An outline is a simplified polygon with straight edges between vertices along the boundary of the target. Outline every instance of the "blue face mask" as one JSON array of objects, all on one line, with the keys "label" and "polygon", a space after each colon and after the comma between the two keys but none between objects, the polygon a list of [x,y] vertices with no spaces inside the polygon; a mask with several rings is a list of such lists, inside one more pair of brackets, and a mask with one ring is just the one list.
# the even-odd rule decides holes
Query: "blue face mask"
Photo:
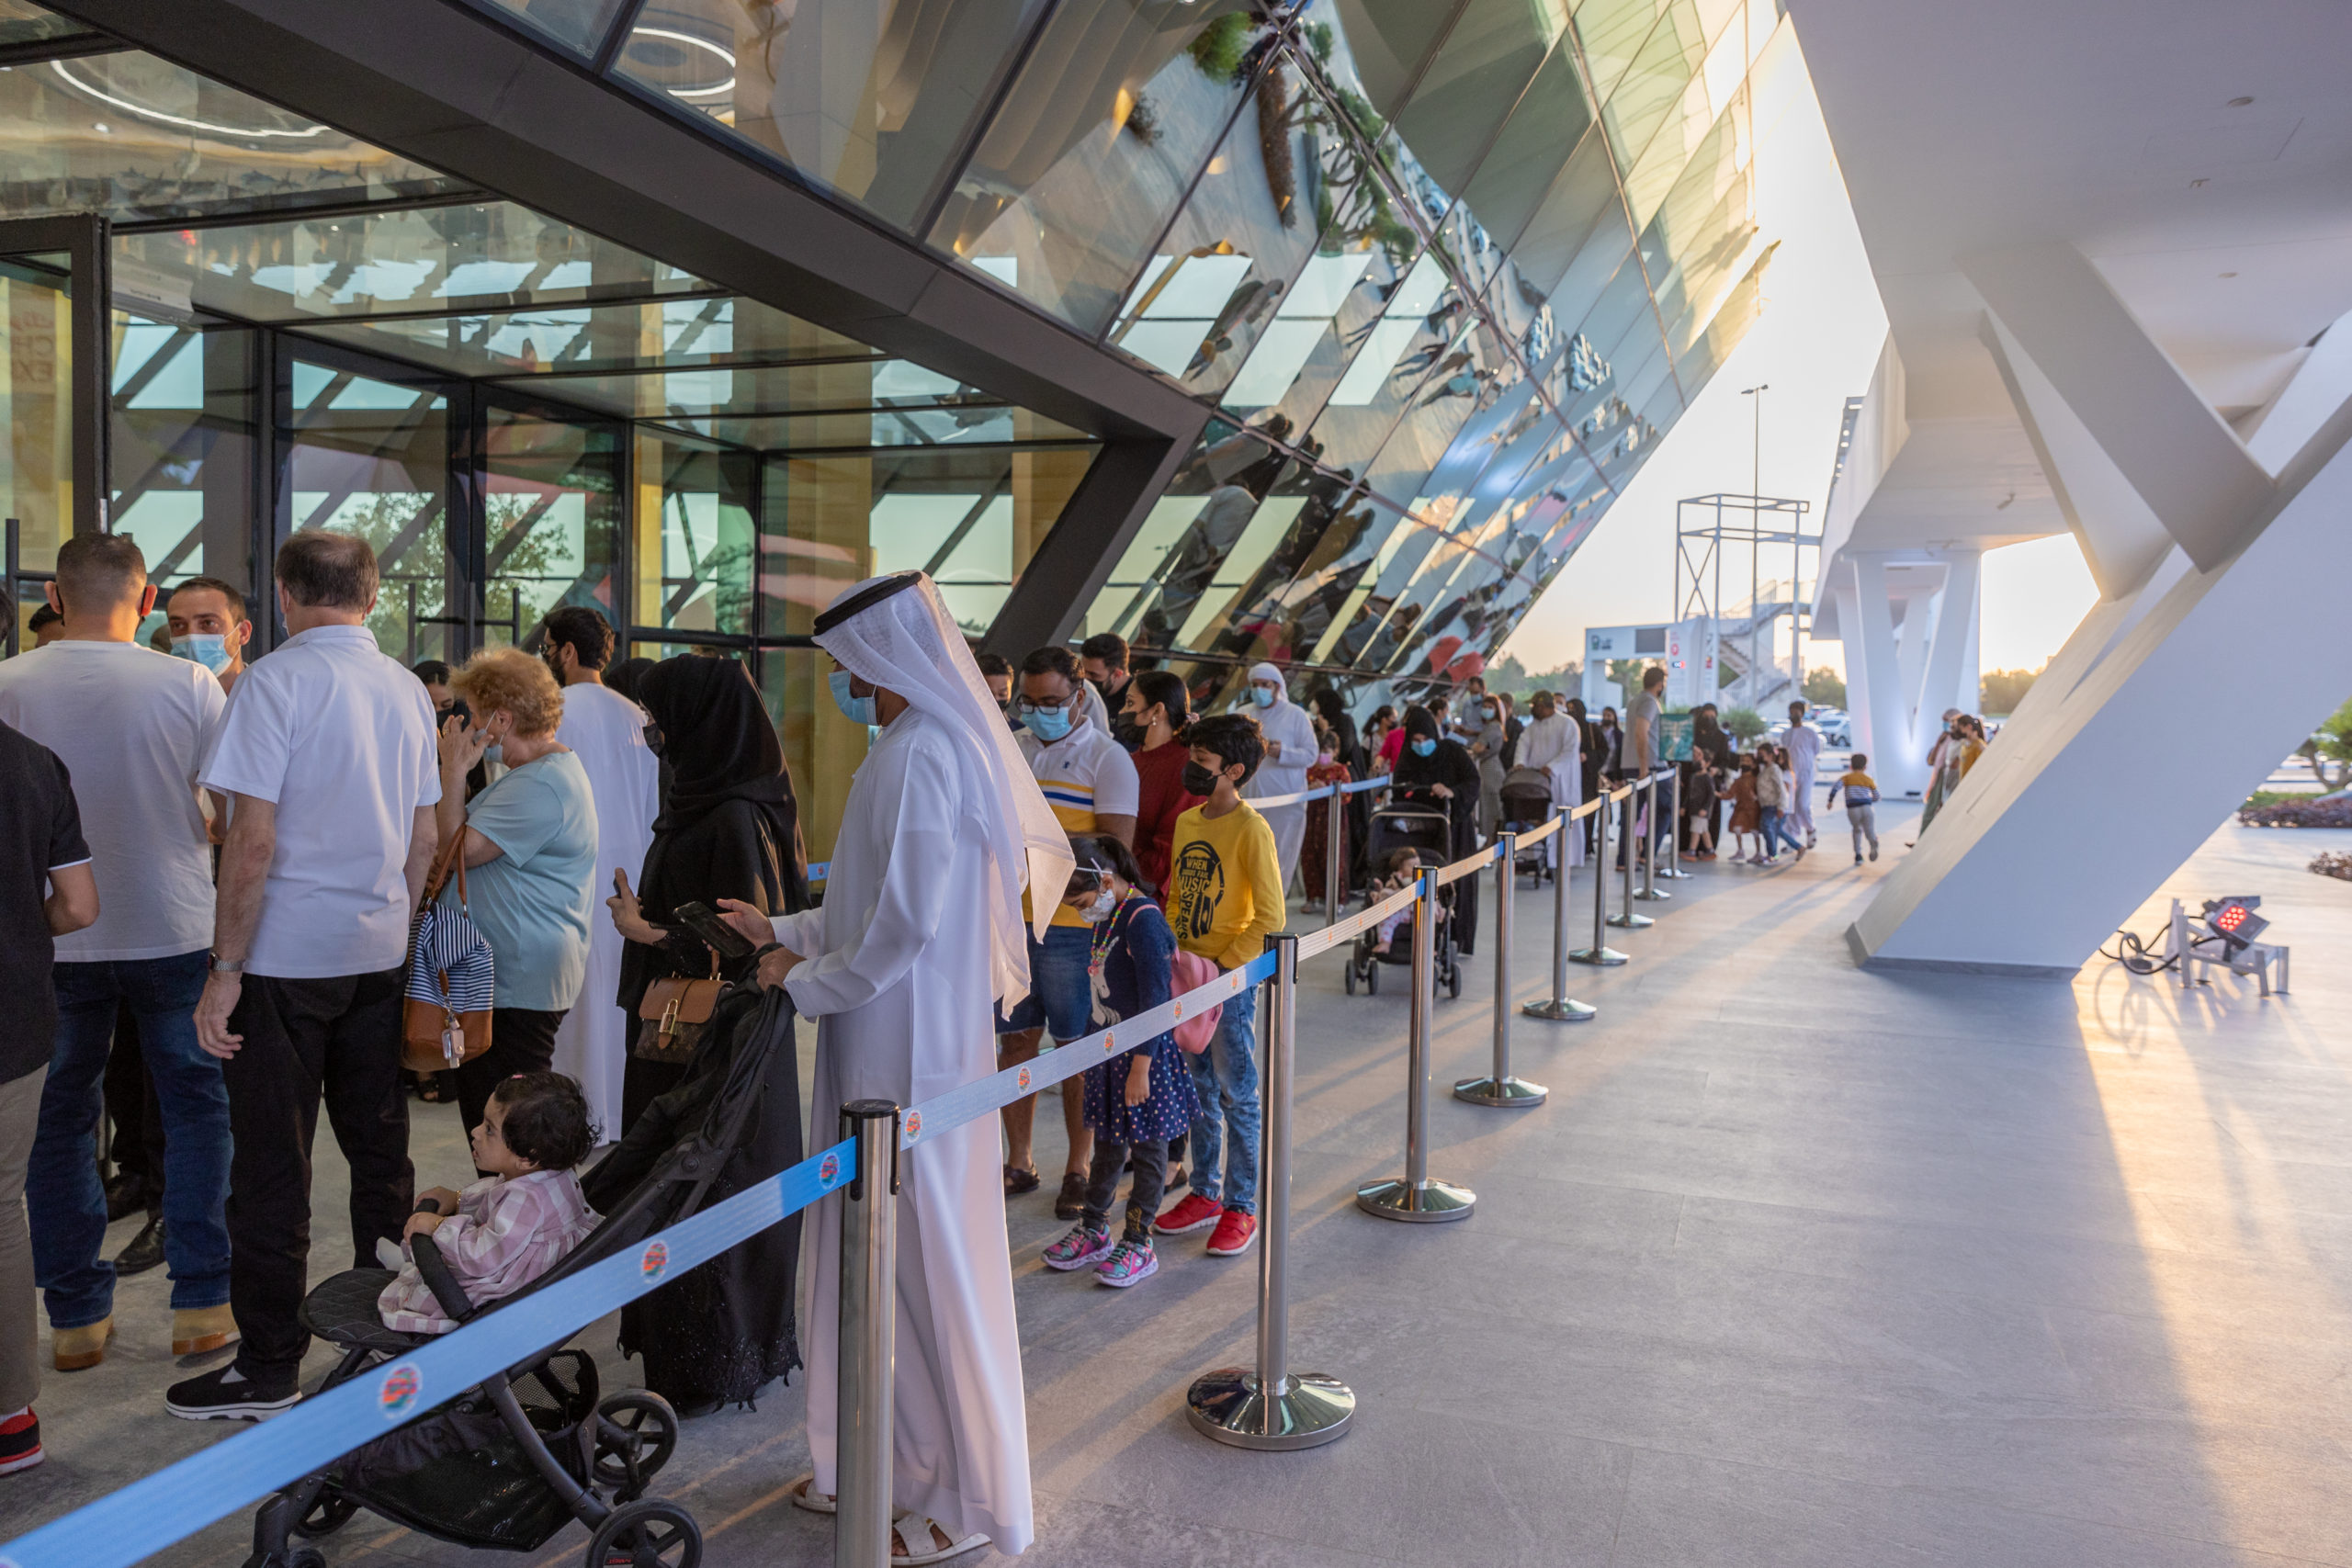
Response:
[{"label": "blue face mask", "polygon": [[841,712],[853,722],[871,727],[878,723],[875,697],[871,694],[861,697],[853,694],[851,687],[852,676],[848,671],[837,670],[829,672],[828,682],[831,695]]},{"label": "blue face mask", "polygon": [[1426,758],[1432,754],[1436,747],[1436,740],[1427,738],[1421,738],[1411,740],[1410,747],[1415,755]]},{"label": "blue face mask", "polygon": [[226,669],[232,659],[224,636],[216,634],[194,634],[173,639],[172,649],[175,656],[199,663],[216,674]]},{"label": "blue face mask", "polygon": [[1057,709],[1021,709],[1021,716],[1026,727],[1043,741],[1051,744],[1066,737],[1071,730],[1073,720],[1071,708],[1065,707]]},{"label": "blue face mask", "polygon": [[1274,703],[1276,694],[1272,687],[1251,686],[1251,701],[1260,708],[1270,708]]}]

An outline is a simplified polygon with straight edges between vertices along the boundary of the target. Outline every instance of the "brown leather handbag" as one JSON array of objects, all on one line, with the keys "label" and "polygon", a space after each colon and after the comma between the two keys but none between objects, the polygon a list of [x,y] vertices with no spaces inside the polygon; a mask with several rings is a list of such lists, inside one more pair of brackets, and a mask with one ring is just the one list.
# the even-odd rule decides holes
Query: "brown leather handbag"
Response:
[{"label": "brown leather handbag", "polygon": [[[454,995],[447,955],[478,946],[486,960],[489,952],[467,909],[465,872],[461,852],[466,834],[461,830],[435,861],[413,931],[403,1010],[402,1068],[424,1075],[453,1068],[486,1052],[492,1044],[492,996],[487,987],[459,987],[481,993],[461,998]],[[460,905],[455,917],[437,908],[437,900],[454,868]]]},{"label": "brown leather handbag", "polygon": [[632,1053],[638,1058],[680,1066],[690,1060],[726,984],[719,976],[719,956],[714,952],[711,955],[711,975],[707,978],[671,976],[656,979],[649,985],[639,1006],[639,1030]]}]

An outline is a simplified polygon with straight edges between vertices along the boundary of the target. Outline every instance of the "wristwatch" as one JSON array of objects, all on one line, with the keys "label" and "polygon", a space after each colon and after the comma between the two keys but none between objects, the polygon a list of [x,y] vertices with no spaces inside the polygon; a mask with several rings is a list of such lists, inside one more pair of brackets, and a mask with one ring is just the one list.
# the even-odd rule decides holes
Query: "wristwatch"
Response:
[{"label": "wristwatch", "polygon": [[242,976],[245,969],[245,961],[233,961],[222,959],[216,955],[209,955],[209,972],[212,974]]}]

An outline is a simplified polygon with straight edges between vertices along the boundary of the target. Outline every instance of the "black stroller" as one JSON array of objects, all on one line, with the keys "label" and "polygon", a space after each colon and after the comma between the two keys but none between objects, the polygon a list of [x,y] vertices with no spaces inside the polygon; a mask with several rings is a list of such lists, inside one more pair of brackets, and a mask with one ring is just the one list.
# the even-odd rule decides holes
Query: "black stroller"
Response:
[{"label": "black stroller", "polygon": [[[699,1528],[684,1506],[642,1495],[676,1448],[680,1419],[665,1399],[643,1388],[601,1396],[594,1359],[560,1341],[401,1428],[355,1450],[270,1498],[256,1514],[254,1552],[243,1568],[324,1568],[324,1554],[308,1543],[344,1526],[362,1506],[436,1540],[471,1547],[532,1551],[576,1518],[591,1531],[587,1568],[696,1568],[703,1551]],[[523,1292],[474,1308],[428,1235],[415,1237],[411,1251],[447,1316],[461,1324],[489,1313],[522,1310],[531,1293],[628,1248],[697,1211],[729,1164],[768,1084],[770,1060],[791,1041],[795,1012],[784,992],[729,987],[717,1003],[684,1080],[646,1112],[634,1133],[650,1124],[690,1129],[662,1150],[626,1139],[588,1179],[592,1198],[612,1161],[644,1173],[571,1253]],[[345,1352],[323,1386],[333,1387],[430,1343],[433,1337],[385,1327],[376,1303],[392,1271],[355,1269],[311,1290],[300,1312],[305,1328]],[[777,1089],[797,1100],[797,1074],[783,1073]]]},{"label": "black stroller", "polygon": [[[1395,800],[1370,814],[1365,841],[1367,869],[1375,882],[1386,874],[1385,863],[1397,850],[1416,851],[1425,870],[1442,866],[1451,857],[1452,824],[1442,802]],[[1376,996],[1382,964],[1410,966],[1410,944],[1399,939],[1385,953],[1378,950],[1377,928],[1363,931],[1353,946],[1344,975],[1345,990],[1351,996],[1360,987]],[[1459,883],[1440,886],[1436,897],[1438,919],[1432,944],[1434,984],[1457,999],[1462,989],[1462,975],[1453,931],[1452,912]]]},{"label": "black stroller", "polygon": [[[1541,770],[1521,767],[1510,770],[1499,790],[1499,818],[1497,831],[1524,832],[1539,829],[1551,818],[1553,807],[1549,776]],[[1532,875],[1538,887],[1551,872],[1549,852],[1551,847],[1547,842],[1521,852],[1514,856],[1513,874]]]}]

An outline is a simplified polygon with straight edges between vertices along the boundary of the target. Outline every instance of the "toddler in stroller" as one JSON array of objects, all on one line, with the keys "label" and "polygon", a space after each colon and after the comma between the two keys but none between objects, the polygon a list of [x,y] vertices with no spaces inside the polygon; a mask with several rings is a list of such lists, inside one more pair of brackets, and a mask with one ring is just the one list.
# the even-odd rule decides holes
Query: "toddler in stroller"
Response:
[{"label": "toddler in stroller", "polygon": [[[1499,792],[1500,810],[1497,831],[1524,832],[1541,828],[1552,816],[1553,801],[1550,778],[1543,770],[1518,766],[1508,773]],[[1539,886],[1550,869],[1551,846],[1540,844],[1515,855],[1511,874],[1531,874]]]},{"label": "toddler in stroller", "polygon": [[[697,1568],[703,1552],[699,1528],[684,1506],[643,1494],[678,1445],[679,1416],[650,1389],[628,1388],[601,1398],[597,1365],[586,1350],[564,1347],[565,1333],[537,1353],[278,1492],[258,1510],[248,1568],[325,1568],[314,1540],[344,1526],[362,1506],[430,1538],[470,1547],[534,1551],[576,1518],[589,1530],[586,1568]],[[531,1294],[634,1247],[703,1207],[707,1198],[742,1190],[798,1161],[799,1100],[792,1054],[794,1012],[786,991],[728,987],[718,1001],[681,1084],[657,1100],[591,1175],[588,1190],[606,1204],[603,1220],[547,1270],[496,1299],[472,1300],[424,1223],[413,1224],[407,1242],[424,1298],[401,1292],[407,1270],[352,1269],[316,1286],[300,1309],[304,1326],[343,1352],[325,1386],[368,1374],[426,1344],[428,1336],[387,1325],[386,1313],[416,1311],[460,1326],[483,1313],[524,1311]],[[770,1121],[793,1129],[788,1146],[753,1149]],[[733,1255],[725,1254],[661,1287],[670,1292]],[[457,1222],[436,1214],[430,1231],[447,1231]],[[462,1251],[469,1224],[449,1237]]]},{"label": "toddler in stroller", "polygon": [[[1371,896],[1374,903],[1415,878],[1422,866],[1444,863],[1452,841],[1452,821],[1443,807],[1408,801],[1393,803],[1371,814],[1366,838],[1367,863],[1386,867],[1390,881]],[[1410,965],[1409,944],[1395,943],[1394,933],[1411,917],[1408,909],[1358,936],[1342,979],[1351,996],[1361,987],[1369,993],[1377,994],[1379,967],[1384,964]],[[1459,998],[1462,981],[1451,919],[1456,883],[1440,887],[1436,899],[1437,926],[1432,938],[1433,983],[1446,987],[1450,996]],[[1415,870],[1396,882],[1407,855]]]}]

